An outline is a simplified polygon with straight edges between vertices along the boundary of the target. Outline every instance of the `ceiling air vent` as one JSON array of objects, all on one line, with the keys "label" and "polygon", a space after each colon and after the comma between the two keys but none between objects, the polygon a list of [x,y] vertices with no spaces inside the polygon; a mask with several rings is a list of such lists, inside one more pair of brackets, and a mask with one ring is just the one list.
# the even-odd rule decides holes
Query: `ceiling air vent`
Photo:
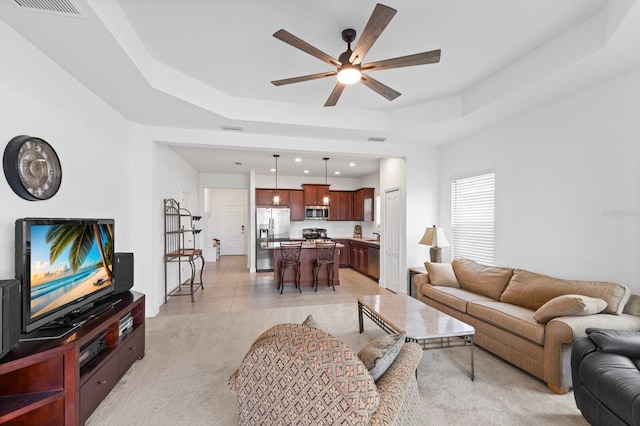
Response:
[{"label": "ceiling air vent", "polygon": [[370,137],[369,136],[368,141],[375,142],[382,142],[386,141],[386,138],[384,137]]},{"label": "ceiling air vent", "polygon": [[77,5],[70,0],[13,0],[13,3],[18,7],[30,11],[71,17],[86,18],[86,16]]},{"label": "ceiling air vent", "polygon": [[229,131],[242,131],[244,128],[240,126],[224,125],[220,125],[221,129]]}]

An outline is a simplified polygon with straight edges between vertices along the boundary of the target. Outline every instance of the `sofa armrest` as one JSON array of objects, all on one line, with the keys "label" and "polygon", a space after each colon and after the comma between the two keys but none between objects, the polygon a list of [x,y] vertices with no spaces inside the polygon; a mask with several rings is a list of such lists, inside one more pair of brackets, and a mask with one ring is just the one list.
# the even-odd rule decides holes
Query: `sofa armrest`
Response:
[{"label": "sofa armrest", "polygon": [[422,404],[417,386],[416,371],[423,353],[422,349],[415,343],[404,343],[394,361],[376,383],[377,388],[380,398],[380,402],[376,410],[371,416],[370,425],[423,425],[422,412]]},{"label": "sofa armrest", "polygon": [[597,315],[557,317],[550,321],[545,329],[544,353],[545,351],[544,379],[550,389],[557,393],[565,393],[572,386],[571,371],[571,348],[574,341],[587,335],[586,328],[603,328],[623,330],[640,330],[640,317],[627,314],[616,315],[610,314],[595,314]]},{"label": "sofa armrest", "polygon": [[414,283],[416,288],[417,295],[417,299],[420,300],[423,294],[422,291],[422,287],[425,285],[431,285],[430,283],[430,279],[428,273],[421,273],[414,275],[413,280]]}]

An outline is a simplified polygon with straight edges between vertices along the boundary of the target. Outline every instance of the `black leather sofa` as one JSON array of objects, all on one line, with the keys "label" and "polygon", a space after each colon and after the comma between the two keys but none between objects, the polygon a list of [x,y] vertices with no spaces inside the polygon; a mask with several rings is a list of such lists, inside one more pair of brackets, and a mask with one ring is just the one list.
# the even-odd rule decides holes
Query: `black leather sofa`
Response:
[{"label": "black leather sofa", "polygon": [[576,403],[586,420],[592,425],[640,425],[640,332],[623,330],[611,330],[590,328],[586,330],[588,337],[576,340],[572,346],[571,361],[573,388]]}]

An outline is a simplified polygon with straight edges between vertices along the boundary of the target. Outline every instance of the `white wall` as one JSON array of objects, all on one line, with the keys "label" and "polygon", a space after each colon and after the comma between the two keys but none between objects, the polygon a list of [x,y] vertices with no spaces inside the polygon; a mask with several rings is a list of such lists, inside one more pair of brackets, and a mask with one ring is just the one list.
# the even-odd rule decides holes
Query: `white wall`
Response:
[{"label": "white wall", "polygon": [[[0,280],[14,277],[14,221],[21,217],[102,217],[115,219],[115,249],[122,252],[135,251],[137,223],[147,218],[131,215],[129,209],[131,191],[141,190],[131,178],[131,152],[129,123],[0,20],[0,55],[3,59],[3,65],[0,69],[0,130],[3,147],[15,136],[25,134],[44,138],[55,148],[62,164],[62,183],[59,192],[51,200],[33,202],[25,201],[14,194],[4,178],[0,178],[0,198],[2,205],[0,212]],[[137,268],[134,289],[138,289],[142,274]]]},{"label": "white wall", "polygon": [[491,170],[496,172],[496,217],[495,264],[527,269],[564,278],[607,280],[627,284],[636,294],[640,292],[640,156],[640,70],[635,70],[472,136],[442,147],[440,167],[440,190],[441,224],[450,228],[450,182],[452,178],[480,173]]}]

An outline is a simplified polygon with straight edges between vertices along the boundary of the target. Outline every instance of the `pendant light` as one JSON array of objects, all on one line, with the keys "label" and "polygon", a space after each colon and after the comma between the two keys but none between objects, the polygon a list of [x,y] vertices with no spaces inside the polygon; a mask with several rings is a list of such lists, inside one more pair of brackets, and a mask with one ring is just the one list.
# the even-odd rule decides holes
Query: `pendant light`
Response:
[{"label": "pendant light", "polygon": [[328,160],[331,158],[326,157],[322,159],[325,161],[325,185],[327,185],[327,188],[325,193],[323,196],[322,201],[323,205],[329,205],[330,203],[330,198],[328,188],[328,181],[327,174]]},{"label": "pendant light", "polygon": [[280,196],[278,190],[278,162],[279,154],[274,154],[273,156],[275,159],[275,190],[273,194],[272,200],[272,204],[275,205],[279,205],[280,203]]}]

